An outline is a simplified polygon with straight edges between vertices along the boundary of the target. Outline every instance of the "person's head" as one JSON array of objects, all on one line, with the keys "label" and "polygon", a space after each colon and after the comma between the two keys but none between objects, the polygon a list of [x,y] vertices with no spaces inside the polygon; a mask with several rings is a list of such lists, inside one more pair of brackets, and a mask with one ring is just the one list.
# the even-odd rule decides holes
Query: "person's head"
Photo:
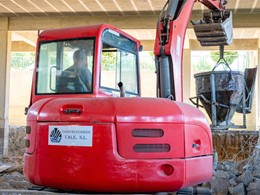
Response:
[{"label": "person's head", "polygon": [[84,51],[82,50],[76,50],[73,55],[74,64],[78,66],[82,66],[85,65],[86,61],[86,55]]}]

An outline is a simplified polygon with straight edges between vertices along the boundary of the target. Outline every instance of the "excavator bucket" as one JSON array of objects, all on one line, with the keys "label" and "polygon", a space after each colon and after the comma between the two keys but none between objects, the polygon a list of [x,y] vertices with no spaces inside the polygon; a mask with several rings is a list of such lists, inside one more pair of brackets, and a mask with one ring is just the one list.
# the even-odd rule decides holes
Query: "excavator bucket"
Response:
[{"label": "excavator bucket", "polygon": [[204,13],[204,18],[195,22],[191,21],[194,27],[194,30],[198,40],[202,46],[214,46],[227,45],[231,44],[232,40],[233,40],[232,13],[231,11],[222,11],[214,12],[212,11],[208,13]]}]

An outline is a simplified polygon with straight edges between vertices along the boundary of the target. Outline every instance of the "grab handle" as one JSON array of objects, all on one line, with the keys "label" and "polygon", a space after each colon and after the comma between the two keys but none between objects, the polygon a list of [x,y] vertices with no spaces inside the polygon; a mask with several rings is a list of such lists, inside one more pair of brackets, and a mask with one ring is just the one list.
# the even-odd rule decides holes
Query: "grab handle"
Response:
[{"label": "grab handle", "polygon": [[80,109],[70,108],[68,108],[64,110],[64,113],[69,114],[74,113],[78,114],[82,113],[82,110]]},{"label": "grab handle", "polygon": [[63,105],[60,110],[62,113],[67,114],[81,114],[83,111],[83,106],[81,105],[71,104],[69,105]]}]

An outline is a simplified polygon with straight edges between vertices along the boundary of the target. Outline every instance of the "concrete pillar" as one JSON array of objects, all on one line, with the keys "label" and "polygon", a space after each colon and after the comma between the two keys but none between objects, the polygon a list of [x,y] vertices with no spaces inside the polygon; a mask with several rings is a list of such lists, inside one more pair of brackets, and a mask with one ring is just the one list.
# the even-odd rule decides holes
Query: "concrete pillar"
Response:
[{"label": "concrete pillar", "polygon": [[1,90],[0,97],[0,154],[4,154],[7,150],[8,142],[9,126],[8,121],[9,91],[9,73],[10,75],[9,66],[10,62],[11,40],[11,32],[8,32],[8,19],[6,18],[5,20],[3,19],[0,20],[0,27],[1,25],[0,32],[0,76],[1,74],[0,81],[0,92]]},{"label": "concrete pillar", "polygon": [[259,108],[260,102],[260,88],[259,90],[260,84],[260,36],[258,40],[257,58],[257,63],[258,67],[257,78],[255,87],[256,93],[256,109],[257,107],[256,112],[256,129],[259,129],[260,123],[260,106]]},{"label": "concrete pillar", "polygon": [[190,93],[191,71],[191,50],[189,49],[184,49],[183,54],[183,102],[188,103],[190,103],[189,99],[190,97]]}]

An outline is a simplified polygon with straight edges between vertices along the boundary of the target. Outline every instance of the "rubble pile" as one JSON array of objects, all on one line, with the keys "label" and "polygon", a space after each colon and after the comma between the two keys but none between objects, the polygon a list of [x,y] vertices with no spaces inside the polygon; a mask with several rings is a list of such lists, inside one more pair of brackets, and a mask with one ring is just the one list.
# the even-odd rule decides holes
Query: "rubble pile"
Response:
[{"label": "rubble pile", "polygon": [[18,157],[2,156],[0,159],[0,189],[27,189],[31,187],[33,185],[26,181],[23,175],[23,170],[22,166],[23,164],[22,157]]},{"label": "rubble pile", "polygon": [[211,181],[203,185],[210,188],[213,194],[217,194],[219,195],[223,194],[242,195],[246,194],[255,195],[260,195],[260,148],[257,147],[256,146],[252,156],[245,160],[237,162],[233,161],[218,162],[213,173],[213,177]]},{"label": "rubble pile", "polygon": [[31,187],[32,185],[28,182],[25,179],[23,175],[23,154],[25,149],[24,145],[25,141],[24,142],[25,136],[25,127],[12,127],[9,131],[8,150],[8,154],[6,155],[0,156],[0,189],[27,189]]}]

